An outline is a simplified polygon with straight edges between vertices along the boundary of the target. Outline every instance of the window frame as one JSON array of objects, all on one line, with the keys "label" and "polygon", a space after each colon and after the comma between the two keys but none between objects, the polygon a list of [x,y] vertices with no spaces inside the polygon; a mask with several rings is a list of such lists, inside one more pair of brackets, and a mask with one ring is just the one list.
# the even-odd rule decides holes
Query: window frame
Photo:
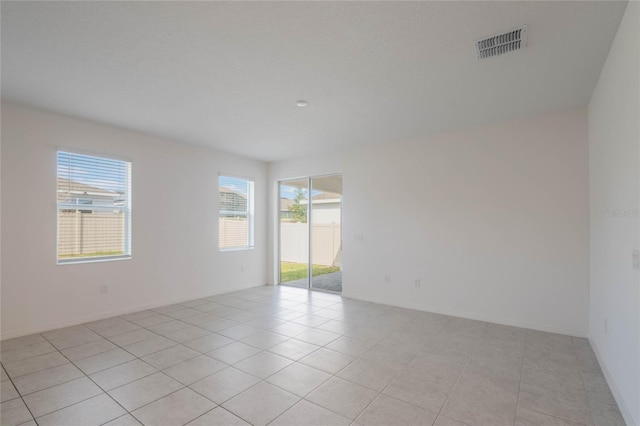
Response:
[{"label": "window frame", "polygon": [[[132,184],[132,177],[133,163],[131,159],[121,157],[108,154],[94,152],[71,148],[61,147],[57,147],[56,152],[56,176],[55,180],[56,208],[56,265],[62,265],[107,262],[113,261],[128,260],[132,258]],[[60,153],[94,157],[113,161],[117,161],[125,163],[125,184],[126,192],[125,197],[125,202],[123,206],[111,206],[105,207],[93,204],[86,204],[78,202],[81,197],[72,198],[71,202],[67,203],[60,203],[58,200],[58,157]],[[69,209],[74,210],[91,210],[92,212],[103,210],[119,210],[123,212],[124,216],[124,254],[120,255],[102,256],[88,256],[82,257],[60,258],[59,248],[60,236],[60,211]]]},{"label": "window frame", "polygon": [[[249,177],[226,173],[218,173],[217,187],[218,201],[220,198],[221,182],[221,178],[241,179],[247,182],[247,207],[246,212],[242,212],[229,210],[222,210],[222,206],[218,204],[218,224],[217,241],[218,251],[223,252],[228,252],[252,250],[255,248],[255,181],[253,178]],[[248,227],[247,246],[221,247],[220,228],[220,220],[224,215],[243,215],[247,217]]]}]

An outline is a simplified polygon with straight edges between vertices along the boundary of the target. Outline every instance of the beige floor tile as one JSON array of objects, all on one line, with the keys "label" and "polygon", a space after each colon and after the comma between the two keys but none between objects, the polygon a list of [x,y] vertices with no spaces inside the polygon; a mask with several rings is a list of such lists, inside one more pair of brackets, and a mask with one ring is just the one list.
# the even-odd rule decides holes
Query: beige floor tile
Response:
[{"label": "beige floor tile", "polygon": [[174,319],[168,316],[163,315],[155,313],[151,314],[153,315],[148,315],[143,318],[132,320],[132,322],[142,327],[148,327],[168,322],[174,321]]},{"label": "beige floor tile", "polygon": [[136,359],[108,369],[107,369],[91,375],[90,378],[104,390],[108,391],[132,382],[155,373],[157,369],[138,359]]},{"label": "beige floor tile", "polygon": [[290,322],[287,322],[276,326],[270,329],[270,331],[289,337],[294,337],[304,332],[311,330],[311,328],[306,326]]},{"label": "beige floor tile", "polygon": [[301,400],[273,421],[269,426],[298,426],[302,425],[313,426],[346,426],[351,424],[350,420],[336,414],[317,405],[305,400]]},{"label": "beige floor tile", "polygon": [[312,344],[300,341],[296,339],[289,339],[273,347],[268,349],[268,351],[273,353],[296,361],[304,357],[321,348],[320,347]]},{"label": "beige floor tile", "polygon": [[164,337],[160,336],[146,340],[133,344],[124,346],[123,349],[129,352],[138,357],[143,357],[150,354],[157,352],[164,349],[178,345],[178,343]]},{"label": "beige floor tile", "polygon": [[227,365],[215,359],[205,355],[201,355],[172,366],[162,371],[184,385],[189,385],[227,367]]},{"label": "beige floor tile", "polygon": [[187,426],[251,426],[251,425],[228,411],[221,407],[216,407],[216,408],[204,414],[191,422],[188,423]]},{"label": "beige floor tile", "polygon": [[153,311],[149,310],[144,310],[146,311],[142,311],[131,313],[132,314],[121,315],[120,318],[124,319],[131,322],[152,316],[157,314]]},{"label": "beige floor tile", "polygon": [[202,353],[206,353],[234,342],[234,340],[216,333],[210,333],[209,335],[186,341],[182,344],[192,349]]},{"label": "beige floor tile", "polygon": [[396,362],[403,364],[407,364],[415,358],[418,352],[415,348],[405,348],[401,346],[391,346],[379,344],[373,347],[364,353],[362,357],[367,359]]},{"label": "beige floor tile", "polygon": [[300,398],[265,382],[261,382],[241,393],[223,404],[224,408],[255,426],[266,425],[296,403]]},{"label": "beige floor tile", "polygon": [[310,401],[344,417],[354,420],[374,399],[378,395],[375,391],[337,377],[334,377],[319,387],[305,398]]},{"label": "beige floor tile", "polygon": [[[434,423],[433,426],[471,426],[464,423],[447,417],[440,414]],[[541,426],[543,425],[538,425]]]},{"label": "beige floor tile", "polygon": [[262,351],[258,348],[241,342],[235,342],[216,349],[207,353],[207,355],[211,356],[227,364],[233,365]]},{"label": "beige floor tile", "polygon": [[288,337],[275,333],[268,331],[262,330],[243,339],[242,338],[242,342],[263,349],[267,349],[272,347],[288,339]]},{"label": "beige floor tile", "polygon": [[248,326],[244,324],[240,324],[233,327],[228,328],[220,331],[219,334],[230,338],[236,340],[240,340],[250,336],[262,330],[255,327]]},{"label": "beige floor tile", "polygon": [[146,426],[183,425],[195,419],[214,408],[217,405],[188,388],[184,388],[147,405],[132,412],[132,414]]},{"label": "beige floor tile", "polygon": [[407,367],[384,389],[383,393],[404,401],[435,412],[439,412],[459,377],[459,373],[454,373],[450,370],[435,371],[425,371],[417,368]]},{"label": "beige floor tile", "polygon": [[38,418],[37,421],[40,426],[65,426],[76,425],[89,426],[93,425],[97,426],[126,414],[125,410],[106,394],[102,394]]},{"label": "beige floor tile", "polygon": [[312,391],[320,385],[332,377],[327,373],[315,369],[298,363],[295,363],[290,365],[269,377],[266,381],[296,395],[303,397]]},{"label": "beige floor tile", "polygon": [[104,424],[103,426],[141,426],[141,423],[136,420],[131,414],[127,414],[125,415],[120,417],[109,422]]},{"label": "beige floor tile", "polygon": [[84,377],[30,394],[24,397],[24,400],[32,414],[37,418],[44,415],[76,403],[87,399],[102,393],[102,390],[86,377]]},{"label": "beige floor tile", "polygon": [[320,346],[323,346],[341,337],[339,334],[332,333],[325,331],[317,329],[311,329],[296,336],[296,339],[312,344]]},{"label": "beige floor tile", "polygon": [[585,370],[581,373],[585,389],[589,397],[591,395],[603,399],[611,398],[612,394],[605,377],[601,371]]},{"label": "beige floor tile", "polygon": [[159,369],[164,369],[200,355],[198,352],[184,346],[178,345],[154,353],[141,358],[142,360]]},{"label": "beige floor tile", "polygon": [[156,373],[128,384],[112,390],[108,392],[116,401],[129,411],[132,411],[169,394],[183,387],[180,383],[162,373]]},{"label": "beige floor tile", "polygon": [[134,331],[141,330],[140,326],[130,322],[123,320],[123,322],[114,325],[109,327],[103,328],[96,330],[97,333],[106,338],[110,338],[127,333],[129,333]]},{"label": "beige floor tile", "polygon": [[71,362],[76,361],[96,355],[116,349],[117,349],[117,346],[111,342],[105,339],[101,339],[96,341],[72,347],[61,351],[63,355],[67,357]]},{"label": "beige floor tile", "polygon": [[[243,290],[3,341],[1,346],[2,424],[35,422],[15,390],[22,393],[44,424],[107,422],[110,426],[142,424],[131,415],[114,409],[109,415],[110,396],[146,418],[146,423],[189,422],[193,425],[263,424],[273,419],[273,425],[396,424],[428,424],[438,412],[434,426],[537,425],[564,426],[623,425],[623,420],[588,340],[371,303],[294,287],[278,286]],[[234,413],[215,404],[233,405]],[[98,386],[85,377],[81,369],[89,373]]]},{"label": "beige floor tile", "polygon": [[596,397],[592,398],[589,398],[589,403],[594,422],[597,426],[624,426],[625,422],[613,397],[603,399]]},{"label": "beige floor tile", "polygon": [[50,343],[54,346],[59,350],[61,350],[80,345],[103,339],[103,337],[96,333],[90,330],[86,330],[80,332],[61,336],[61,337],[50,339]]},{"label": "beige floor tile", "polygon": [[158,334],[162,334],[182,329],[190,327],[190,324],[183,322],[179,320],[173,320],[168,322],[164,322],[159,324],[146,327],[148,329]]},{"label": "beige floor tile", "polygon": [[579,424],[550,416],[521,408],[518,408],[516,415],[515,426],[579,426]]},{"label": "beige floor tile", "polygon": [[343,336],[339,338],[326,345],[325,348],[355,357],[357,357],[363,354],[372,348],[375,344],[369,341],[351,337]]},{"label": "beige floor tile", "polygon": [[17,398],[20,396],[14,385],[11,381],[6,381],[1,383],[0,388],[0,402],[4,402],[13,399]]},{"label": "beige floor tile", "polygon": [[180,343],[209,335],[211,332],[202,328],[194,326],[190,326],[183,329],[163,333],[163,336],[170,339]]},{"label": "beige floor tile", "polygon": [[118,348],[113,350],[79,360],[74,362],[75,365],[87,375],[93,374],[98,372],[124,363],[136,359],[133,355],[126,351],[120,348]]},{"label": "beige floor tile", "polygon": [[496,426],[505,425],[513,425],[515,417],[518,395],[518,384],[496,377],[491,377],[465,373],[455,386],[441,412],[442,415],[470,424],[484,424]]},{"label": "beige floor tile", "polygon": [[110,341],[121,347],[132,344],[147,340],[158,336],[158,335],[148,330],[144,329],[139,329],[126,333],[117,335],[109,338]]},{"label": "beige floor tile", "polygon": [[267,352],[261,352],[236,364],[235,363],[234,367],[260,378],[264,379],[291,364],[293,362],[286,358]]},{"label": "beige floor tile", "polygon": [[64,364],[69,363],[69,362],[63,355],[58,352],[53,352],[51,353],[12,363],[3,364],[6,371],[12,379],[24,375],[47,369],[53,367]]},{"label": "beige floor tile", "polygon": [[341,353],[322,348],[318,350],[300,360],[301,363],[332,374],[335,374],[352,362],[355,358],[351,356]]},{"label": "beige floor tile", "polygon": [[382,391],[399,373],[404,368],[403,364],[392,361],[385,361],[360,358],[349,365],[339,372],[336,376],[346,379],[364,386],[378,391]]},{"label": "beige floor tile", "polygon": [[259,382],[260,380],[256,377],[243,372],[232,367],[229,367],[203,379],[191,385],[190,388],[203,395],[214,402],[221,404],[231,398]]},{"label": "beige floor tile", "polygon": [[33,419],[29,411],[20,397],[0,404],[0,423],[3,426],[15,426],[20,425]]},{"label": "beige floor tile", "polygon": [[5,364],[22,360],[56,351],[56,348],[47,342],[40,342],[31,345],[6,349],[4,347],[0,353],[0,360]]},{"label": "beige floor tile", "polygon": [[42,335],[38,334],[33,334],[25,336],[4,340],[2,342],[2,350],[10,350],[22,347],[39,343],[46,342],[46,339]]},{"label": "beige floor tile", "polygon": [[44,389],[64,383],[85,376],[77,367],[70,363],[68,363],[41,371],[18,377],[14,381],[15,386],[22,395],[25,395]]},{"label": "beige floor tile", "polygon": [[520,355],[502,354],[493,354],[492,356],[484,355],[479,357],[473,356],[465,367],[465,372],[492,377],[497,377],[517,383],[521,380],[522,364],[522,358]]},{"label": "beige floor tile", "polygon": [[385,426],[398,424],[397,425],[431,426],[434,422],[438,414],[382,394],[381,393],[365,410],[356,420],[356,424],[365,426],[374,425]]},{"label": "beige floor tile", "polygon": [[195,315],[200,313],[201,312],[193,309],[185,308],[166,313],[166,315],[172,318],[177,319],[185,318],[191,316]]},{"label": "beige floor tile", "polygon": [[586,395],[584,392],[569,393],[541,388],[521,383],[518,404],[521,408],[542,413],[567,420],[588,425],[594,424]]}]

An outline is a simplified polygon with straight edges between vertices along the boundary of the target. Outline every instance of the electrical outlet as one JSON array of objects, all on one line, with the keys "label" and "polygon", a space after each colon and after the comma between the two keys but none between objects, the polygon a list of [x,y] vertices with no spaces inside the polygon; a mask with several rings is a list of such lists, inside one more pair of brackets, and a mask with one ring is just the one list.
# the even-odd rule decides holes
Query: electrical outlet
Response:
[{"label": "electrical outlet", "polygon": [[421,287],[421,281],[420,279],[416,279],[414,283],[415,287]]},{"label": "electrical outlet", "polygon": [[391,277],[388,273],[386,276],[385,274],[384,280],[386,284],[387,282],[387,284],[391,282]]},{"label": "electrical outlet", "polygon": [[607,334],[608,332],[608,320],[606,317],[604,320],[604,333]]},{"label": "electrical outlet", "polygon": [[103,294],[107,294],[108,292],[108,286],[106,285],[101,285],[100,288],[100,293]]},{"label": "electrical outlet", "polygon": [[246,265],[241,265],[241,272],[245,272],[247,268]]},{"label": "electrical outlet", "polygon": [[632,249],[632,260],[633,268],[637,270],[640,270],[640,250],[636,249]]},{"label": "electrical outlet", "polygon": [[357,243],[358,242],[362,243],[363,241],[363,234],[356,234],[354,235],[354,239]]}]

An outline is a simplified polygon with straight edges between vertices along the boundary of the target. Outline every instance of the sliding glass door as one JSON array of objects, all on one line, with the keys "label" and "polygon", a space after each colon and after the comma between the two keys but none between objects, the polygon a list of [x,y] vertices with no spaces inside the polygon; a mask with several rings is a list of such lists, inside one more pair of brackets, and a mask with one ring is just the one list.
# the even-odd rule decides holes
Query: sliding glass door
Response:
[{"label": "sliding glass door", "polygon": [[331,176],[308,177],[281,181],[279,186],[280,224],[280,284],[337,292],[342,292],[342,271],[341,267],[342,243],[341,233],[342,201],[342,175],[329,175]]},{"label": "sliding glass door", "polygon": [[309,178],[281,181],[280,186],[280,283],[290,285],[307,288],[309,277],[309,242],[308,217]]},{"label": "sliding glass door", "polygon": [[312,272],[310,287],[316,289],[338,292],[342,292],[342,274],[341,270],[342,242],[341,232],[342,180],[341,175],[326,176],[311,178],[311,194],[310,225]]}]

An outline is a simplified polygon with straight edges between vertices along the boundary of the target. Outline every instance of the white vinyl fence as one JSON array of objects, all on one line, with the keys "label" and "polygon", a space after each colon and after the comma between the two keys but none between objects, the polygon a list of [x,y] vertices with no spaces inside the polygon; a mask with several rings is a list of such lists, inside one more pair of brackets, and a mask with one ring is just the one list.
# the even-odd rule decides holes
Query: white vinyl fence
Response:
[{"label": "white vinyl fence", "polygon": [[[341,225],[337,223],[312,224],[312,264],[328,266],[341,266]],[[291,223],[283,222],[281,225],[281,261],[300,263],[306,263],[308,258],[308,253],[309,249],[307,223]]]}]

